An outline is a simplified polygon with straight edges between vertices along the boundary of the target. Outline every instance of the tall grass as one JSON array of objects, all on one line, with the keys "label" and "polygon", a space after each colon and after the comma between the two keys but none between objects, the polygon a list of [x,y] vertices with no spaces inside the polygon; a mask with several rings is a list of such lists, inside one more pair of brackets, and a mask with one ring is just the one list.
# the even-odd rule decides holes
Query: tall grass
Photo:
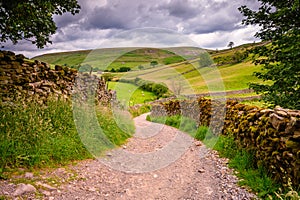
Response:
[{"label": "tall grass", "polygon": [[[70,161],[91,158],[93,157],[82,142],[81,138],[76,128],[73,116],[73,111],[71,102],[60,100],[50,100],[44,105],[37,104],[33,102],[29,102],[24,106],[21,102],[9,103],[0,103],[0,175],[3,170],[10,168],[23,167],[34,167],[51,166],[65,164]],[[113,116],[111,111],[101,109],[97,107],[97,120],[101,122],[101,126],[110,142],[115,145],[121,145],[130,135],[119,128]]]}]

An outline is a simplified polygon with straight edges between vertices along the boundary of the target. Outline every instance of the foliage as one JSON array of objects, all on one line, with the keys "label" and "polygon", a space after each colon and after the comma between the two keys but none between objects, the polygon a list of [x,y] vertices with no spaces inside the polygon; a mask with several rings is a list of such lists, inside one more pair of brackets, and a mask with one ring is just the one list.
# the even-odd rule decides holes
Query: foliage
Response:
[{"label": "foliage", "polygon": [[272,83],[267,82],[262,84],[253,83],[249,86],[254,89],[257,93],[262,93],[264,100],[273,104],[292,109],[300,109],[300,81],[299,83],[300,75],[300,4],[298,0],[285,1],[273,0],[258,0],[261,4],[260,8],[256,11],[251,10],[245,6],[240,7],[239,9],[247,19],[242,20],[245,25],[258,25],[262,28],[257,32],[255,36],[260,38],[264,41],[271,41],[273,45],[267,46],[257,46],[252,52],[256,55],[254,58],[254,64],[263,64],[263,71],[254,73],[258,78],[264,81],[271,81]]},{"label": "foliage", "polygon": [[210,139],[214,136],[213,135],[209,128],[205,126],[199,126],[196,132],[194,138],[195,136],[195,139],[202,141],[205,139]]},{"label": "foliage", "polygon": [[111,81],[113,77],[114,76],[110,73],[105,72],[105,73],[102,74],[103,79],[104,77],[105,82]]},{"label": "foliage", "polygon": [[[26,106],[21,102],[0,103],[0,108],[0,168],[0,172],[7,168],[24,167],[36,167],[49,166],[59,164],[65,164],[70,161],[91,158],[91,154],[87,151],[80,138],[74,122],[72,105],[71,102],[60,100],[49,100],[46,105],[41,105],[34,102],[27,103]],[[132,130],[132,126],[127,128],[128,133],[121,130],[115,121],[111,111],[98,107],[96,110],[98,121],[107,136],[113,144],[118,145],[122,144],[131,135],[127,134]],[[131,124],[126,121],[126,125],[129,126]]]},{"label": "foliage", "polygon": [[241,62],[247,59],[248,57],[248,51],[236,50],[238,51],[236,51],[230,55],[222,56],[217,56],[213,58],[214,62],[218,64],[216,65],[232,64],[236,64]]},{"label": "foliage", "polygon": [[140,78],[136,77],[135,79],[120,79],[119,82],[130,83],[135,85],[139,87],[143,90],[150,92],[153,92],[157,97],[158,98],[167,96],[167,94],[169,90],[167,86],[166,86],[162,83],[157,83],[149,81],[144,80]]},{"label": "foliage", "polygon": [[158,61],[151,61],[150,64],[152,67],[156,67],[154,66],[158,65]]},{"label": "foliage", "polygon": [[235,174],[241,179],[238,184],[249,186],[252,190],[252,191],[256,192],[258,197],[265,199],[270,195],[274,196],[274,192],[279,189],[279,185],[274,183],[269,176],[267,171],[262,167],[258,167],[256,164],[255,157],[253,152],[245,151],[244,149],[240,149],[234,139],[230,136],[220,136],[217,142],[213,148],[218,151],[221,156],[229,158],[229,167],[233,168],[239,173]]},{"label": "foliage", "polygon": [[69,12],[74,15],[74,14],[79,13],[80,7],[76,0],[53,0],[49,1],[33,0],[29,1],[17,0],[12,1],[10,0],[2,0],[0,3],[1,7],[0,12],[0,31],[1,33],[0,42],[5,42],[9,40],[15,44],[22,39],[29,40],[39,48],[43,48],[47,43],[51,43],[50,38],[51,35],[54,34],[57,28],[53,19],[53,15],[61,15],[64,13]]},{"label": "foliage", "polygon": [[131,68],[129,67],[123,67],[125,66],[122,67],[119,69],[115,71],[119,72],[127,72],[131,70]]},{"label": "foliage", "polygon": [[229,46],[231,50],[232,49],[234,45],[234,42],[230,41],[228,45],[227,46],[228,48]]}]

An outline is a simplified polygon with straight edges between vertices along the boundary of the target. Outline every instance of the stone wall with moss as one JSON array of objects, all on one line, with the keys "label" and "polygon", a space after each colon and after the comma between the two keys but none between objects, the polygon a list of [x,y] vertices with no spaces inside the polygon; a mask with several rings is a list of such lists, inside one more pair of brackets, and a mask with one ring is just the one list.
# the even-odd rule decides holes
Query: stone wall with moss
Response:
[{"label": "stone wall with moss", "polygon": [[[53,69],[49,64],[37,60],[33,61],[27,59],[22,55],[16,55],[12,52],[6,51],[0,51],[0,93],[2,102],[11,102],[19,99],[27,101],[35,100],[43,104],[49,97],[69,99],[75,92],[80,92],[82,98],[87,97],[89,91],[94,90],[96,98],[99,102],[107,103],[112,99],[112,94],[106,90],[106,86],[104,80],[96,76],[78,73],[77,70],[56,65]],[[91,83],[94,83],[92,88]]]},{"label": "stone wall with moss", "polygon": [[289,178],[295,187],[300,184],[300,110],[289,110],[280,108],[270,109],[264,109],[254,106],[243,105],[231,100],[224,102],[201,98],[195,101],[190,100],[176,101],[172,101],[164,103],[153,104],[151,116],[167,116],[180,114],[189,117],[194,120],[200,125],[209,126],[215,134],[232,135],[241,147],[250,151],[254,151],[258,165],[264,165],[273,176],[275,180],[283,183],[287,183]]}]

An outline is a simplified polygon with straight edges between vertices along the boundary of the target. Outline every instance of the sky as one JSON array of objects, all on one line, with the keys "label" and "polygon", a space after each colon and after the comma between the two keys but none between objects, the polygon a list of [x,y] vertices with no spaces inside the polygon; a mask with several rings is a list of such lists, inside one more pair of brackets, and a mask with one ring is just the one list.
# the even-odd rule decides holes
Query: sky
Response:
[{"label": "sky", "polygon": [[243,16],[237,9],[242,5],[246,5],[250,8],[254,9],[258,8],[258,4],[256,0],[150,0],[78,0],[81,7],[80,13],[74,16],[68,13],[62,15],[53,17],[58,28],[56,33],[51,38],[53,43],[48,45],[42,49],[37,49],[36,46],[26,41],[20,41],[16,46],[6,42],[4,50],[10,50],[17,53],[21,53],[30,58],[39,55],[47,53],[77,50],[102,48],[135,46],[142,47],[150,46],[154,47],[167,46],[195,46],[210,49],[221,49],[228,48],[227,45],[231,41],[236,45],[258,41],[260,40],[253,35],[259,30],[259,27],[249,26],[242,25]]}]

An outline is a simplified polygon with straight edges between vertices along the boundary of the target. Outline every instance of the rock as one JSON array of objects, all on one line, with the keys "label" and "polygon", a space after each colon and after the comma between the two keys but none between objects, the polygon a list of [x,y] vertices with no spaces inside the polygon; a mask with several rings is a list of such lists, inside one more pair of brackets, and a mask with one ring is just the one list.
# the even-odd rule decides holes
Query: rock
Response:
[{"label": "rock", "polygon": [[17,188],[13,194],[13,196],[18,196],[22,195],[26,193],[32,193],[36,192],[36,188],[32,185],[30,184],[26,184],[22,183],[18,185]]},{"label": "rock", "polygon": [[201,173],[205,173],[205,170],[203,169],[199,169],[198,172]]},{"label": "rock", "polygon": [[202,143],[200,141],[196,141],[193,143],[197,146],[202,146]]},{"label": "rock", "polygon": [[29,172],[26,172],[25,174],[25,178],[30,179],[32,179],[34,177],[33,173]]},{"label": "rock", "polygon": [[46,196],[50,196],[52,194],[48,191],[43,190],[39,191],[44,195]]},{"label": "rock", "polygon": [[52,191],[57,190],[57,189],[47,184],[39,182],[35,183],[39,186],[40,186],[47,190]]},{"label": "rock", "polygon": [[269,121],[275,129],[279,130],[282,123],[284,119],[285,118],[281,117],[274,113],[273,112],[270,116],[270,120]]},{"label": "rock", "polygon": [[284,110],[277,110],[274,112],[280,116],[284,117],[288,116],[288,113]]}]

